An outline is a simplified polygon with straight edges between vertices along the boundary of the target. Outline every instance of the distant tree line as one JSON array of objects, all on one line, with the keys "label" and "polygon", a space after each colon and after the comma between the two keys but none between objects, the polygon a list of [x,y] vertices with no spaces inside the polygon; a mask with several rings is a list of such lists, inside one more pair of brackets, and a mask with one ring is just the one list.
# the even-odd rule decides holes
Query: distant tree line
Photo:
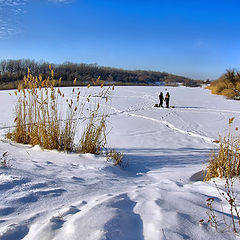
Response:
[{"label": "distant tree line", "polygon": [[105,81],[106,84],[120,84],[126,85],[130,84],[135,85],[150,85],[168,82],[174,82],[185,83],[185,82],[190,85],[195,85],[190,83],[195,81],[184,77],[171,74],[164,72],[136,70],[126,70],[108,67],[99,66],[96,64],[86,64],[82,63],[78,64],[76,63],[66,62],[62,64],[58,64],[50,63],[43,61],[37,61],[25,59],[18,60],[0,60],[0,83],[2,84],[22,80],[27,73],[28,67],[33,75],[37,76],[41,74],[43,78],[49,75],[49,65],[51,64],[52,68],[54,71],[54,77],[57,79],[62,78],[62,82],[66,85],[71,85],[76,77],[78,84],[83,85],[90,83],[95,80],[100,76],[101,80]]}]

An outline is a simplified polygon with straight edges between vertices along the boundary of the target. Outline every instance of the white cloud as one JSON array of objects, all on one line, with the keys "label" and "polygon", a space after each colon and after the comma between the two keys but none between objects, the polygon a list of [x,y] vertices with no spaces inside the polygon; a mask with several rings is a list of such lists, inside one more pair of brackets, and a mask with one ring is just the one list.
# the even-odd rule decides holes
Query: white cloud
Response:
[{"label": "white cloud", "polygon": [[[32,2],[29,0],[0,0],[0,39],[2,38],[6,38],[10,35],[19,33],[21,31],[19,25],[20,27],[18,16],[22,15],[22,14],[26,13],[26,4]],[[71,2],[74,0],[44,0],[50,2],[62,4]]]},{"label": "white cloud", "polygon": [[47,1],[58,3],[67,3],[71,1],[72,0],[49,0]]},{"label": "white cloud", "polygon": [[19,30],[17,26],[17,16],[23,14],[25,11],[25,7],[27,0],[0,0],[0,13],[1,11],[0,20],[0,38],[5,38],[12,34],[15,34],[20,31]]},{"label": "white cloud", "polygon": [[0,7],[7,8],[7,7],[14,8],[24,6],[26,4],[26,0],[0,0]]}]

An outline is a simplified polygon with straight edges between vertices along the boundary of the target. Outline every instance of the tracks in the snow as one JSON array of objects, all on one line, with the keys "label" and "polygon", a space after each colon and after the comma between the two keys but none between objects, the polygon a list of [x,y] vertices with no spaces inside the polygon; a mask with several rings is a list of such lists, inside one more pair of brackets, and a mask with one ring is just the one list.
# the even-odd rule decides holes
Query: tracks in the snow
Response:
[{"label": "tracks in the snow", "polygon": [[169,122],[164,119],[169,115],[169,114],[174,113],[175,110],[171,109],[169,109],[167,113],[159,119],[154,118],[139,114],[135,113],[141,110],[153,109],[151,108],[153,107],[142,107],[137,109],[127,110],[120,110],[114,107],[112,107],[110,108],[118,114],[125,114],[132,117],[140,118],[159,123],[174,131],[187,135],[191,137],[198,138],[203,140],[206,142],[212,143],[215,139],[207,137],[197,133],[190,131],[186,131],[179,128],[175,126]]}]

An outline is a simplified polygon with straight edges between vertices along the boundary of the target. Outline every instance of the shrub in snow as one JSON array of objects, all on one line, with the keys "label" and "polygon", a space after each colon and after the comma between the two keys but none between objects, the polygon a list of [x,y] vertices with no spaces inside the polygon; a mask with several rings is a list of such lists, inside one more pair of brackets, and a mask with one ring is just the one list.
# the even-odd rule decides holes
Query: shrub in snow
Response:
[{"label": "shrub in snow", "polygon": [[211,83],[207,88],[211,90],[213,94],[223,95],[227,97],[232,99],[239,100],[240,98],[240,72],[237,71],[233,69],[234,70],[229,70],[217,80],[212,82]]},{"label": "shrub in snow", "polygon": [[[223,219],[222,221],[218,221],[213,207],[214,197],[208,198],[207,201],[207,205],[208,211],[206,212],[209,219],[208,221],[217,231],[222,223],[228,228],[225,229],[232,230],[236,233],[240,232],[240,213],[237,204],[237,195],[234,189],[234,184],[236,180],[240,180],[238,178],[240,174],[240,138],[238,133],[238,127],[234,131],[231,129],[231,125],[234,119],[232,117],[229,121],[229,130],[227,135],[219,138],[221,139],[215,142],[220,144],[219,149],[217,153],[212,153],[212,154],[207,166],[207,170],[205,178],[207,181],[212,179],[219,194],[220,199],[224,201],[229,207],[229,212],[231,217],[231,221],[229,224],[226,220],[224,214],[222,214]],[[216,177],[224,178],[225,181],[224,190],[220,189],[215,179]]]},{"label": "shrub in snow", "polygon": [[[49,65],[50,74],[45,80],[40,76],[36,77],[32,75],[29,69],[27,75],[19,85],[15,93],[18,99],[15,109],[15,117],[14,121],[16,125],[13,131],[8,133],[7,137],[19,143],[35,145],[38,145],[46,149],[56,149],[62,151],[79,151],[83,153],[88,153],[99,154],[106,143],[106,120],[108,116],[105,112],[101,112],[100,102],[105,100],[107,105],[111,90],[114,90],[114,87],[103,88],[103,83],[99,77],[93,85],[101,85],[97,98],[93,101],[90,95],[80,98],[80,88],[73,88],[71,98],[66,98],[59,88],[55,87],[61,84],[61,78],[57,82],[54,78],[54,72]],[[76,133],[78,128],[83,127],[83,119],[88,120],[79,144],[74,143]],[[83,114],[88,103],[88,117]],[[63,104],[66,108],[65,111],[62,110]],[[73,83],[76,85],[76,78]]]},{"label": "shrub in snow", "polygon": [[234,119],[234,118],[230,119],[229,120],[229,130],[226,136],[221,137],[215,142],[219,143],[219,149],[217,153],[213,152],[208,163],[207,167],[207,171],[206,175],[205,180],[210,180],[211,178],[220,177],[228,177],[239,176],[240,174],[240,138],[238,133],[238,129],[237,127],[234,131],[231,129],[231,125]]}]

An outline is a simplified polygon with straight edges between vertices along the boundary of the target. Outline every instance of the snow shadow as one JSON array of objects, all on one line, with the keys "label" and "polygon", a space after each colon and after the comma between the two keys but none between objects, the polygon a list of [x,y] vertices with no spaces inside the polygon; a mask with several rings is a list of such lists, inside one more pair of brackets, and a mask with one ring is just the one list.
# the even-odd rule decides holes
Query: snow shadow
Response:
[{"label": "snow shadow", "polygon": [[113,201],[107,206],[115,209],[116,213],[114,217],[104,225],[104,232],[106,232],[106,240],[118,240],[122,239],[135,240],[144,240],[143,233],[143,223],[141,218],[139,214],[134,213],[134,208],[136,204],[137,203],[133,201],[126,195],[128,194],[122,194],[113,199]]},{"label": "snow shadow", "polygon": [[204,107],[192,106],[176,106],[173,108],[180,109],[204,109]]},{"label": "snow shadow", "polygon": [[11,207],[2,207],[4,208],[0,208],[0,216],[6,216],[12,214],[15,210],[15,208]]},{"label": "snow shadow", "polygon": [[124,153],[123,162],[127,165],[122,171],[115,169],[109,170],[114,173],[119,175],[123,175],[126,177],[135,177],[142,174],[146,173],[152,170],[164,168],[175,167],[185,167],[183,166],[202,164],[206,163],[209,158],[212,149],[190,148],[180,148],[174,150],[170,148],[160,149],[147,148],[141,149],[117,149],[117,151]]},{"label": "snow shadow", "polygon": [[[24,179],[17,179],[17,177],[15,176],[9,176],[12,178],[10,179],[9,180],[5,182],[1,182],[0,185],[0,191],[5,191],[13,188],[17,186],[22,185],[29,182],[31,180],[27,179],[23,178]],[[1,176],[1,172],[0,174]]]},{"label": "snow shadow", "polygon": [[20,240],[24,238],[28,233],[29,232],[29,228],[25,225],[11,224],[13,225],[8,226],[8,228],[4,233],[4,234],[0,236],[0,239],[3,240]]}]

